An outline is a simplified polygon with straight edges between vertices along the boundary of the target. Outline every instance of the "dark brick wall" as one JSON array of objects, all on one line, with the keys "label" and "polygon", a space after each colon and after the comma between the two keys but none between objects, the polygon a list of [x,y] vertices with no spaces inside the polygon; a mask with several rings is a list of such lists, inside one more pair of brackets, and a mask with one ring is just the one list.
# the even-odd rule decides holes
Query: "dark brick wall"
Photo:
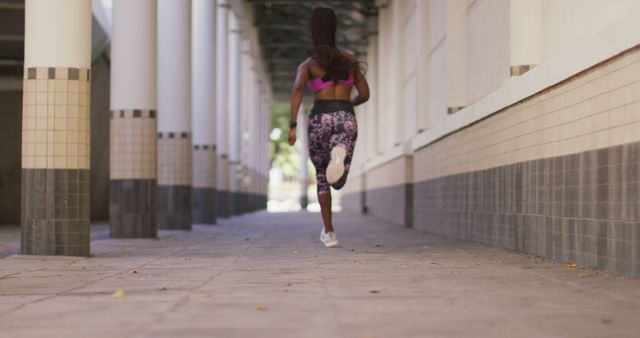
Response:
[{"label": "dark brick wall", "polygon": [[411,227],[413,226],[412,221],[413,215],[412,210],[413,198],[412,200],[413,187],[408,184],[394,186],[369,190],[366,191],[364,196],[367,213],[373,216],[390,221],[395,224]]},{"label": "dark brick wall", "polygon": [[352,193],[348,193],[341,196],[340,203],[343,209],[347,211],[359,213],[363,211],[363,192],[354,192]]},{"label": "dark brick wall", "polygon": [[606,269],[617,275],[630,276],[640,276],[640,203],[639,195],[640,181],[640,144],[636,143],[559,157],[537,160],[501,167],[449,176],[418,183],[414,187],[414,227],[454,238],[498,246],[519,252],[537,255],[559,262],[575,262],[580,266],[594,267]]}]

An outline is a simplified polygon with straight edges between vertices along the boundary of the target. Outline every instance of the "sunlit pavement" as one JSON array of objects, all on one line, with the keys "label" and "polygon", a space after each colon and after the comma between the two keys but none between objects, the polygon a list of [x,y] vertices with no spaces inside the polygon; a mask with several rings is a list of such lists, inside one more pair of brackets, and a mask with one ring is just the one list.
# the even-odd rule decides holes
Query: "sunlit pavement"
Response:
[{"label": "sunlit pavement", "polygon": [[[318,240],[321,222],[319,213],[271,213],[262,212],[221,221],[215,226],[196,226],[192,232],[162,231],[157,240],[113,240],[94,235],[91,258],[10,256],[0,261],[0,337],[380,337],[637,337],[640,329],[640,281],[615,278],[604,273],[558,264],[474,244],[452,241],[369,218],[343,213],[335,214],[335,224],[342,247],[326,250]],[[19,239],[3,233],[2,240]]]}]

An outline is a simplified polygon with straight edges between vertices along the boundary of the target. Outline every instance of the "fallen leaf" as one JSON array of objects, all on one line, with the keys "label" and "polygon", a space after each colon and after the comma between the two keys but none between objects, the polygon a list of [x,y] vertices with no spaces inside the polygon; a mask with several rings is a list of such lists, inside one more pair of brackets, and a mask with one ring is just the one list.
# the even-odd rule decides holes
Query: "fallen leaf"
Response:
[{"label": "fallen leaf", "polygon": [[580,277],[589,277],[590,275],[586,273],[581,273],[577,275]]},{"label": "fallen leaf", "polygon": [[265,305],[260,305],[256,306],[256,311],[260,312],[264,312],[268,311],[268,307]]},{"label": "fallen leaf", "polygon": [[361,265],[365,264],[365,261],[363,260],[358,260],[357,259],[356,264],[360,264]]},{"label": "fallen leaf", "polygon": [[293,253],[294,254],[298,254],[298,250],[294,250]]},{"label": "fallen leaf", "polygon": [[604,324],[611,324],[612,322],[612,320],[608,319],[603,319],[600,321]]},{"label": "fallen leaf", "polygon": [[356,250],[353,248],[352,248],[348,251],[353,252]]},{"label": "fallen leaf", "polygon": [[188,257],[181,257],[180,260],[181,261],[186,262],[184,261],[189,261],[192,260]]},{"label": "fallen leaf", "polygon": [[113,293],[112,297],[117,299],[121,299],[125,297],[125,291],[121,289]]},{"label": "fallen leaf", "polygon": [[380,244],[376,244],[375,247],[378,248],[383,246]]},{"label": "fallen leaf", "polygon": [[439,256],[439,253],[435,252],[431,254],[433,255],[431,256]]},{"label": "fallen leaf", "polygon": [[378,294],[381,292],[378,290],[370,290],[369,292],[372,294]]},{"label": "fallen leaf", "polygon": [[166,291],[167,289],[167,287],[161,287],[163,288],[159,288],[158,291]]},{"label": "fallen leaf", "polygon": [[576,269],[577,268],[577,264],[575,263],[567,263],[566,266],[566,268],[572,269]]},{"label": "fallen leaf", "polygon": [[250,238],[245,238],[245,241],[250,241]]},{"label": "fallen leaf", "polygon": [[206,293],[202,295],[204,298],[213,298],[213,295],[210,293]]}]

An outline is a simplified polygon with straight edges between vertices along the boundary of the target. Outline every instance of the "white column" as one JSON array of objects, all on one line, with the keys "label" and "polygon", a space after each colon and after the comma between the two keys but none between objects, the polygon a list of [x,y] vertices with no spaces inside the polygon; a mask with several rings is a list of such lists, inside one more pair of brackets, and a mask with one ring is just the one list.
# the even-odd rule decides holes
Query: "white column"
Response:
[{"label": "white column", "polygon": [[193,138],[193,223],[212,224],[216,222],[215,202],[216,188],[216,68],[216,22],[217,4],[215,0],[192,0],[192,35],[193,39],[192,48],[192,100],[193,118],[192,122]]},{"label": "white column", "polygon": [[541,62],[541,42],[542,26],[541,28],[542,15],[541,0],[511,0],[510,5],[510,63],[511,67],[510,72],[511,76],[518,76],[523,74],[533,67]]},{"label": "white column", "polygon": [[447,72],[448,76],[447,87],[448,98],[447,113],[452,114],[463,108],[466,104],[467,80],[467,12],[466,2],[458,1],[447,1],[447,18],[446,22],[447,36]]},{"label": "white column", "polygon": [[428,90],[429,78],[428,80],[429,54],[429,1],[416,1],[416,8],[418,23],[417,40],[417,59],[418,63],[417,78],[417,90],[418,94],[417,103],[417,125],[418,133],[427,130],[429,126],[428,115]]},{"label": "white column", "polygon": [[240,118],[239,129],[239,161],[241,162],[238,179],[238,196],[236,200],[238,208],[237,213],[243,213],[249,211],[249,197],[251,177],[250,141],[253,136],[250,133],[249,126],[249,122],[251,118],[251,106],[254,99],[251,78],[251,72],[252,72],[250,43],[246,36],[241,41],[241,78],[242,88],[241,99],[239,103]]},{"label": "white column", "polygon": [[229,0],[218,0],[217,22],[216,43],[217,48],[216,59],[216,96],[217,100],[216,105],[216,134],[218,158],[217,166],[217,189],[216,200],[218,217],[229,217],[229,206],[228,202],[229,182],[229,162],[228,157],[229,151],[228,144],[228,118],[229,114],[228,103],[228,66],[227,62],[228,58],[228,17],[230,11]]},{"label": "white column", "polygon": [[392,2],[391,15],[392,15],[390,28],[392,33],[391,48],[389,52],[391,55],[390,74],[389,78],[391,86],[388,93],[391,94],[387,106],[388,120],[389,126],[393,126],[391,137],[391,146],[401,144],[404,140],[405,119],[410,118],[404,108],[404,102],[402,93],[404,85],[403,82],[403,40],[401,36],[402,32],[403,18],[403,8],[404,4],[402,0],[395,0]]},{"label": "white column", "polygon": [[389,99],[389,91],[391,86],[389,74],[389,64],[390,60],[389,55],[389,37],[391,34],[389,22],[390,13],[388,8],[379,8],[378,22],[379,42],[377,47],[378,51],[379,64],[384,65],[380,70],[378,77],[379,82],[377,105],[377,121],[379,121],[377,128],[377,147],[378,153],[382,153],[389,148],[392,142],[391,133],[391,126],[388,121],[389,112],[387,108]]},{"label": "white column", "polygon": [[171,229],[191,229],[192,215],[192,169],[191,96],[191,0],[158,0],[158,171],[158,222],[160,228]]},{"label": "white column", "polygon": [[130,1],[126,0],[116,0],[113,4],[111,58],[111,109],[110,132],[110,232],[111,238],[157,237],[156,215],[157,211],[157,135],[156,111],[157,37],[157,3],[153,0]]},{"label": "white column", "polygon": [[297,140],[296,149],[298,153],[299,162],[298,160],[300,191],[300,197],[299,201],[302,208],[305,209],[308,203],[307,189],[309,178],[308,168],[307,165],[308,157],[307,120],[307,108],[305,104],[301,104],[297,118]]},{"label": "white column", "polygon": [[24,254],[89,256],[90,252],[90,197],[89,192],[90,160],[90,94],[91,42],[91,1],[87,0],[26,0],[25,5],[25,47],[22,128],[22,197],[21,208],[22,246],[20,251]]},{"label": "white column", "polygon": [[228,127],[229,133],[228,137],[229,147],[229,163],[230,167],[229,184],[229,190],[230,210],[232,214],[238,214],[236,200],[238,192],[238,171],[240,163],[240,116],[242,113],[240,110],[241,106],[240,102],[241,98],[241,66],[242,62],[240,57],[241,47],[241,31],[240,20],[231,9],[229,12],[229,31],[228,66],[229,72],[228,76],[229,90],[229,100],[228,105],[230,114]]},{"label": "white column", "polygon": [[380,145],[378,140],[379,136],[378,127],[378,122],[380,117],[379,102],[379,97],[381,94],[378,79],[378,41],[379,37],[378,30],[378,20],[376,16],[369,18],[368,46],[366,76],[370,88],[371,94],[369,102],[365,103],[367,107],[367,127],[364,131],[366,147],[366,158],[369,159],[373,158],[378,154]]}]

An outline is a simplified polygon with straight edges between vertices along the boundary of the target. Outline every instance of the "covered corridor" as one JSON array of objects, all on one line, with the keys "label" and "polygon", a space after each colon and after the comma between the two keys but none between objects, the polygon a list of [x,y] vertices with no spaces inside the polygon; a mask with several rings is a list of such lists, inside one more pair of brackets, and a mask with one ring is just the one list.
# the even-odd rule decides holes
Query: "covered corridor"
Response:
[{"label": "covered corridor", "polygon": [[[71,336],[370,337],[636,337],[640,324],[640,151],[640,0],[561,0],[0,0],[0,337]],[[342,246],[328,251],[318,239],[322,223],[316,203],[315,174],[308,158],[306,129],[313,96],[307,91],[298,119],[298,144],[286,146],[289,96],[297,65],[307,57],[311,9],[320,5],[334,8],[338,18],[338,46],[353,53],[361,63],[371,88],[371,100],[356,109],[358,139],[347,185],[335,195],[335,227]]]}]

